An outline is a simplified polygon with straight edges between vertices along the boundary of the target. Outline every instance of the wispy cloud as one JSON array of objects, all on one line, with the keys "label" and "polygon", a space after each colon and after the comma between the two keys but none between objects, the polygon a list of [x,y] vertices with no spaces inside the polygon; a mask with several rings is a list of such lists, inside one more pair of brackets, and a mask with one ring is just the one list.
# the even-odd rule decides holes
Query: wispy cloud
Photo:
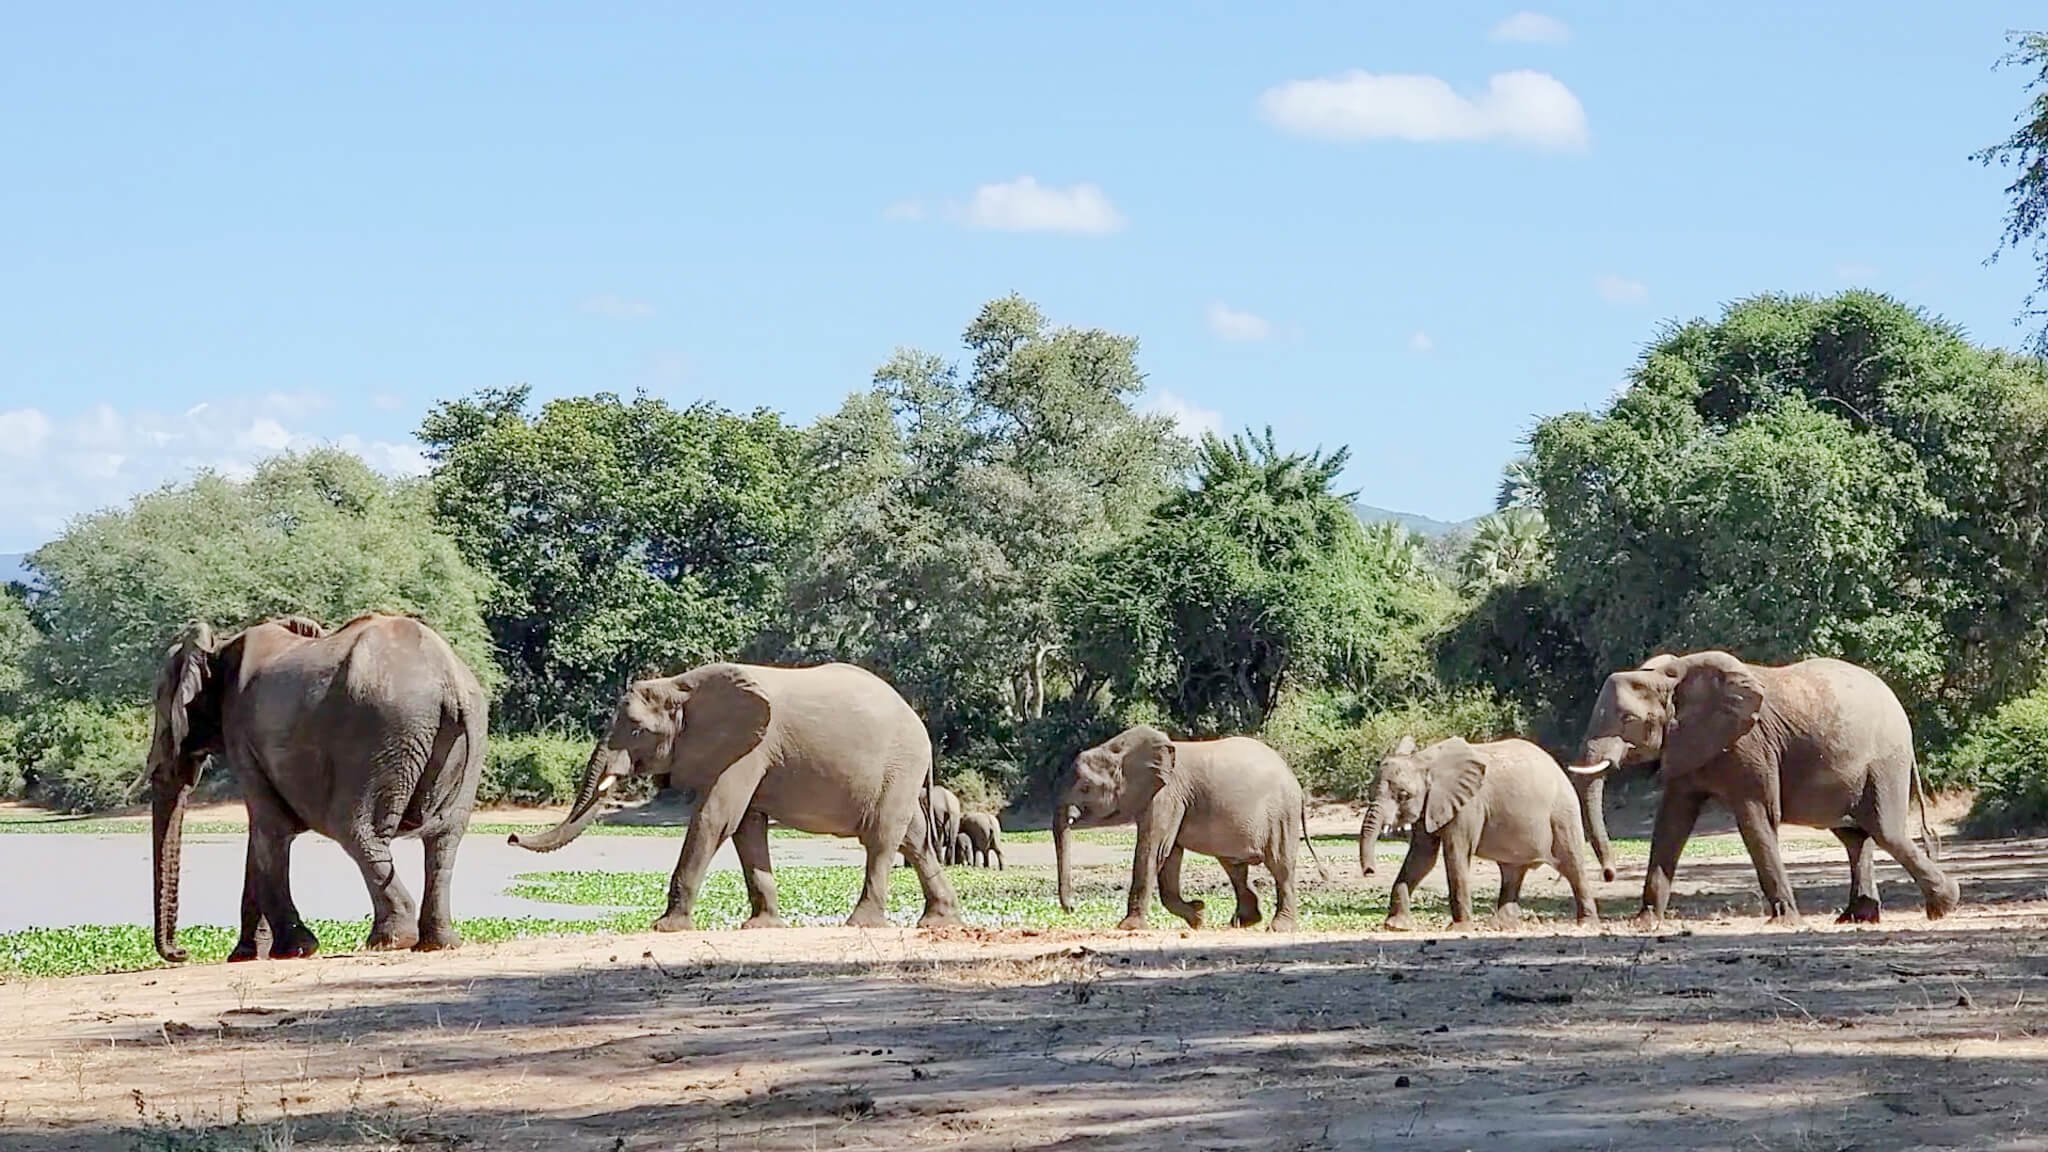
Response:
[{"label": "wispy cloud", "polygon": [[1091,183],[1078,183],[1063,187],[1043,184],[1027,174],[1009,182],[985,184],[977,188],[960,216],[972,228],[1000,231],[1104,235],[1121,231],[1127,222],[1102,189]]},{"label": "wispy cloud", "polygon": [[1490,33],[1490,39],[1500,42],[1538,43],[1558,44],[1570,40],[1570,30],[1562,21],[1547,15],[1527,10],[1514,13],[1494,26]]},{"label": "wispy cloud", "polygon": [[1585,110],[1576,95],[1560,81],[1546,73],[1522,70],[1493,75],[1484,92],[1465,97],[1437,76],[1418,74],[1377,74],[1357,70],[1329,77],[1288,82],[1269,89],[1258,99],[1261,115],[1279,130],[1304,137],[1343,141],[1393,139],[1415,142],[1470,141],[1504,141],[1546,150],[1575,151],[1588,147],[1589,133]]},{"label": "wispy cloud", "polygon": [[1191,403],[1170,390],[1160,389],[1142,404],[1142,410],[1162,414],[1172,418],[1183,435],[1198,441],[1205,432],[1222,436],[1223,420],[1218,412]]},{"label": "wispy cloud", "polygon": [[1272,334],[1272,325],[1267,319],[1251,312],[1234,309],[1220,302],[1209,304],[1206,313],[1206,322],[1210,331],[1220,339],[1242,342],[1267,340]]},{"label": "wispy cloud", "polygon": [[1643,282],[1613,273],[1607,273],[1596,277],[1594,287],[1600,297],[1610,303],[1619,304],[1637,303],[1647,298],[1649,289]]},{"label": "wispy cloud", "polygon": [[587,313],[623,319],[639,319],[654,316],[655,310],[650,302],[606,293],[587,298],[580,305],[580,310]]}]

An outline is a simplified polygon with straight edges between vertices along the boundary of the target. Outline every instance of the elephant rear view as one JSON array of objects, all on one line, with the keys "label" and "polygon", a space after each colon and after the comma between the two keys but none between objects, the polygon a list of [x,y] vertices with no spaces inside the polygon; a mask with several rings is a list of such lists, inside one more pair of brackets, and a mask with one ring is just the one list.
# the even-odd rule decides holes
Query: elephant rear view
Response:
[{"label": "elephant rear view", "polygon": [[1056,786],[1052,831],[1057,860],[1059,901],[1063,910],[1072,911],[1068,844],[1070,828],[1136,823],[1138,836],[1126,915],[1119,929],[1143,929],[1155,879],[1162,905],[1194,927],[1202,925],[1203,902],[1183,899],[1179,874],[1185,849],[1212,855],[1223,865],[1238,901],[1232,927],[1250,927],[1260,921],[1258,902],[1249,880],[1249,866],[1263,863],[1276,883],[1272,931],[1294,931],[1297,921],[1296,842],[1306,839],[1304,793],[1290,768],[1274,749],[1249,736],[1177,742],[1158,729],[1141,724],[1079,754]]},{"label": "elephant rear view", "polygon": [[926,900],[920,927],[957,923],[956,899],[939,863],[941,844],[927,823],[933,761],[928,731],[914,710],[886,681],[857,666],[841,663],[801,667],[714,663],[671,677],[634,681],[622,694],[609,728],[591,754],[570,813],[559,826],[533,836],[512,835],[511,843],[542,853],[572,842],[598,813],[603,795],[626,773],[662,776],[699,797],[670,886],[667,909],[652,927],[659,932],[694,929],[693,907],[705,873],[720,845],[731,838],[742,867],[751,913],[743,927],[781,926],[768,843],[769,820],[807,832],[856,838],[867,853],[866,877],[848,925],[883,926],[889,868],[899,850],[916,870]]},{"label": "elephant rear view", "polygon": [[[290,849],[297,834],[310,828],[339,842],[362,871],[374,909],[368,947],[442,949],[459,943],[449,904],[454,864],[474,803],[485,752],[487,700],[474,675],[437,632],[409,617],[369,614],[332,631],[299,616],[257,624],[217,644],[210,626],[195,623],[168,651],[157,679],[147,775],[152,792],[156,951],[172,963],[186,956],[175,942],[183,819],[187,801],[208,756],[220,756],[236,775],[248,814],[248,841],[239,938],[229,960],[257,959],[260,928],[269,927],[271,958],[311,956],[319,943],[300,918],[290,892]],[[392,866],[390,840],[417,835],[425,845],[424,907],[416,906]]]}]

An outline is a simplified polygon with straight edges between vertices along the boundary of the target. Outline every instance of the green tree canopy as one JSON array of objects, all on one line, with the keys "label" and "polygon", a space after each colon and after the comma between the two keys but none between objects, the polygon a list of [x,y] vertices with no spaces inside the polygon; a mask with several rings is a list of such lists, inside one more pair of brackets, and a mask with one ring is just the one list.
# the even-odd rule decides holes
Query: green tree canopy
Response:
[{"label": "green tree canopy", "polygon": [[1852,292],[1826,298],[1763,295],[1733,305],[1718,319],[1672,328],[1643,355],[1624,394],[1602,415],[1567,414],[1542,422],[1532,439],[1532,465],[1554,544],[1557,608],[1601,669],[1632,665],[1658,649],[1723,647],[1762,662],[1831,654],[1866,664],[1890,680],[1922,720],[1943,727],[2031,686],[2040,671],[2048,609],[2047,491],[2048,395],[2040,362],[1972,346],[1954,329],[1879,294]]},{"label": "green tree canopy", "polygon": [[673,672],[709,660],[735,657],[759,633],[780,598],[785,552],[799,523],[791,472],[798,459],[799,434],[770,411],[736,415],[706,403],[679,409],[643,395],[628,401],[610,393],[551,401],[529,416],[524,386],[440,404],[425,418],[420,435],[436,465],[433,481],[436,513],[469,560],[497,582],[486,615],[509,678],[499,711],[514,728],[596,724],[609,713],[626,681],[641,674]]},{"label": "green tree canopy", "polygon": [[498,678],[480,611],[487,586],[434,524],[422,485],[388,480],[345,451],[320,449],[271,458],[243,483],[211,473],[136,498],[128,507],[82,518],[30,558],[44,585],[30,600],[41,638],[34,665],[47,686],[61,695],[122,701],[145,700],[167,645],[188,621],[201,619],[228,630],[280,614],[299,613],[332,625],[371,609],[415,614],[442,632],[488,686]]},{"label": "green tree canopy", "polygon": [[1427,573],[1413,539],[1397,526],[1360,527],[1346,496],[1331,489],[1348,453],[1281,453],[1268,430],[1263,438],[1205,436],[1195,485],[1161,504],[1143,531],[1098,553],[1067,587],[1066,613],[1076,634],[1076,652],[1125,699],[1150,701],[1188,732],[1243,732],[1259,727],[1293,682],[1388,698],[1424,688],[1429,675],[1422,639],[1453,607],[1452,596]]},{"label": "green tree canopy", "polygon": [[2035,352],[2048,356],[2048,307],[2043,307],[2042,295],[2048,291],[2048,32],[2017,32],[2010,34],[2011,49],[2000,64],[2022,68],[2032,74],[2025,88],[2031,98],[2018,118],[2014,132],[2005,141],[1973,154],[1980,163],[2013,169],[2017,173],[2005,192],[2011,202],[2000,244],[1992,259],[2007,250],[2026,249],[2039,267],[2036,288],[2027,296],[2025,316],[2044,320],[2032,337]]}]

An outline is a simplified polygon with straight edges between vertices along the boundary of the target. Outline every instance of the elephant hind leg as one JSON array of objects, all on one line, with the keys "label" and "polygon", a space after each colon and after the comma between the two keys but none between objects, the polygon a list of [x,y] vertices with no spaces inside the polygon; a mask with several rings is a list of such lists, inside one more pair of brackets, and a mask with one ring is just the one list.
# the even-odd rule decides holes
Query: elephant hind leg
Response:
[{"label": "elephant hind leg", "polygon": [[1249,865],[1241,861],[1224,862],[1223,866],[1235,893],[1236,907],[1230,925],[1234,928],[1250,928],[1260,923],[1263,918],[1255,891],[1250,880]]},{"label": "elephant hind leg", "polygon": [[[923,811],[913,811],[911,820],[898,848],[909,860],[917,875],[924,897],[924,908],[917,925],[921,928],[950,926],[961,924],[956,895],[928,840],[929,835]],[[848,922],[849,926],[878,926],[886,923],[883,906],[889,861],[894,854],[884,844],[869,845],[869,869],[860,900]]]},{"label": "elephant hind leg", "polygon": [[1850,871],[1850,893],[1848,903],[1836,919],[1835,923],[1878,923],[1880,919],[1880,900],[1875,878],[1873,849],[1870,835],[1859,827],[1842,827],[1830,829],[1847,851]]},{"label": "elephant hind leg", "polygon": [[1956,908],[1960,898],[1959,884],[1944,872],[1913,837],[1902,819],[1897,827],[1881,826],[1871,830],[1871,835],[1913,878],[1922,895],[1927,917],[1931,920],[1940,919]]},{"label": "elephant hind leg", "polygon": [[451,827],[424,837],[424,871],[422,906],[418,920],[418,939],[413,948],[420,951],[438,951],[460,946],[461,936],[455,925],[450,905],[453,873],[462,835],[462,829]]},{"label": "elephant hind leg", "polygon": [[357,864],[363,876],[373,907],[372,923],[366,946],[369,950],[396,950],[413,948],[420,941],[418,908],[399,878],[388,840],[364,833],[344,843],[343,847]]}]

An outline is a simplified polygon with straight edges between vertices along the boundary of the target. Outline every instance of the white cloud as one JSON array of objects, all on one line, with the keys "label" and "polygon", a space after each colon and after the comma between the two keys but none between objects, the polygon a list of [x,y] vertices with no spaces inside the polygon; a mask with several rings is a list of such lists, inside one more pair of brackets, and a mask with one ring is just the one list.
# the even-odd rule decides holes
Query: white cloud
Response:
[{"label": "white cloud", "polygon": [[1426,331],[1418,330],[1409,337],[1408,346],[1411,351],[1420,354],[1426,354],[1431,352],[1435,349],[1434,341]]},{"label": "white cloud", "polygon": [[1647,298],[1648,288],[1644,283],[1618,274],[1608,273],[1596,277],[1595,289],[1602,298],[1610,303],[1626,304],[1639,302]]},{"label": "white cloud", "polygon": [[967,226],[986,230],[1101,235],[1117,232],[1125,226],[1125,220],[1099,186],[1085,182],[1063,187],[1041,184],[1028,174],[1010,182],[986,184],[978,187],[961,214]]},{"label": "white cloud", "polygon": [[883,214],[885,219],[901,221],[921,221],[926,215],[926,208],[922,201],[915,199],[907,199],[892,203],[884,208]]},{"label": "white cloud", "polygon": [[1356,70],[1336,76],[1290,82],[1268,89],[1258,100],[1262,115],[1278,129],[1295,135],[1334,140],[1396,139],[1417,142],[1502,140],[1548,150],[1570,151],[1586,148],[1589,136],[1585,108],[1567,86],[1547,73],[1521,70],[1492,75],[1484,92],[1471,98],[1460,94],[1441,78],[1420,74],[1377,74]]},{"label": "white cloud", "polygon": [[1191,403],[1169,390],[1160,389],[1156,394],[1148,398],[1141,407],[1145,411],[1158,413],[1171,417],[1177,425],[1182,435],[1199,440],[1205,432],[1222,435],[1223,423],[1220,413]]},{"label": "white cloud", "polygon": [[1561,21],[1553,17],[1530,11],[1519,11],[1501,21],[1491,30],[1490,38],[1495,41],[1530,43],[1565,43],[1570,37],[1569,28]]},{"label": "white cloud", "polygon": [[1267,319],[1250,312],[1233,309],[1217,301],[1209,305],[1206,314],[1206,322],[1211,332],[1221,339],[1233,341],[1264,341],[1272,335],[1272,325]]},{"label": "white cloud", "polygon": [[186,479],[203,467],[240,480],[253,474],[255,463],[284,450],[302,450],[329,443],[362,457],[373,468],[393,476],[419,475],[428,469],[418,445],[347,434],[331,437],[315,433],[306,422],[327,403],[315,395],[278,393],[258,397],[225,398],[197,404],[180,413],[118,409],[102,402],[66,418],[34,407],[0,412],[0,552],[34,547],[55,536],[72,517],[125,503],[139,493]]},{"label": "white cloud", "polygon": [[602,294],[586,299],[580,306],[581,310],[588,313],[623,319],[641,319],[654,315],[655,310],[651,304],[645,301],[623,297],[613,294]]}]

